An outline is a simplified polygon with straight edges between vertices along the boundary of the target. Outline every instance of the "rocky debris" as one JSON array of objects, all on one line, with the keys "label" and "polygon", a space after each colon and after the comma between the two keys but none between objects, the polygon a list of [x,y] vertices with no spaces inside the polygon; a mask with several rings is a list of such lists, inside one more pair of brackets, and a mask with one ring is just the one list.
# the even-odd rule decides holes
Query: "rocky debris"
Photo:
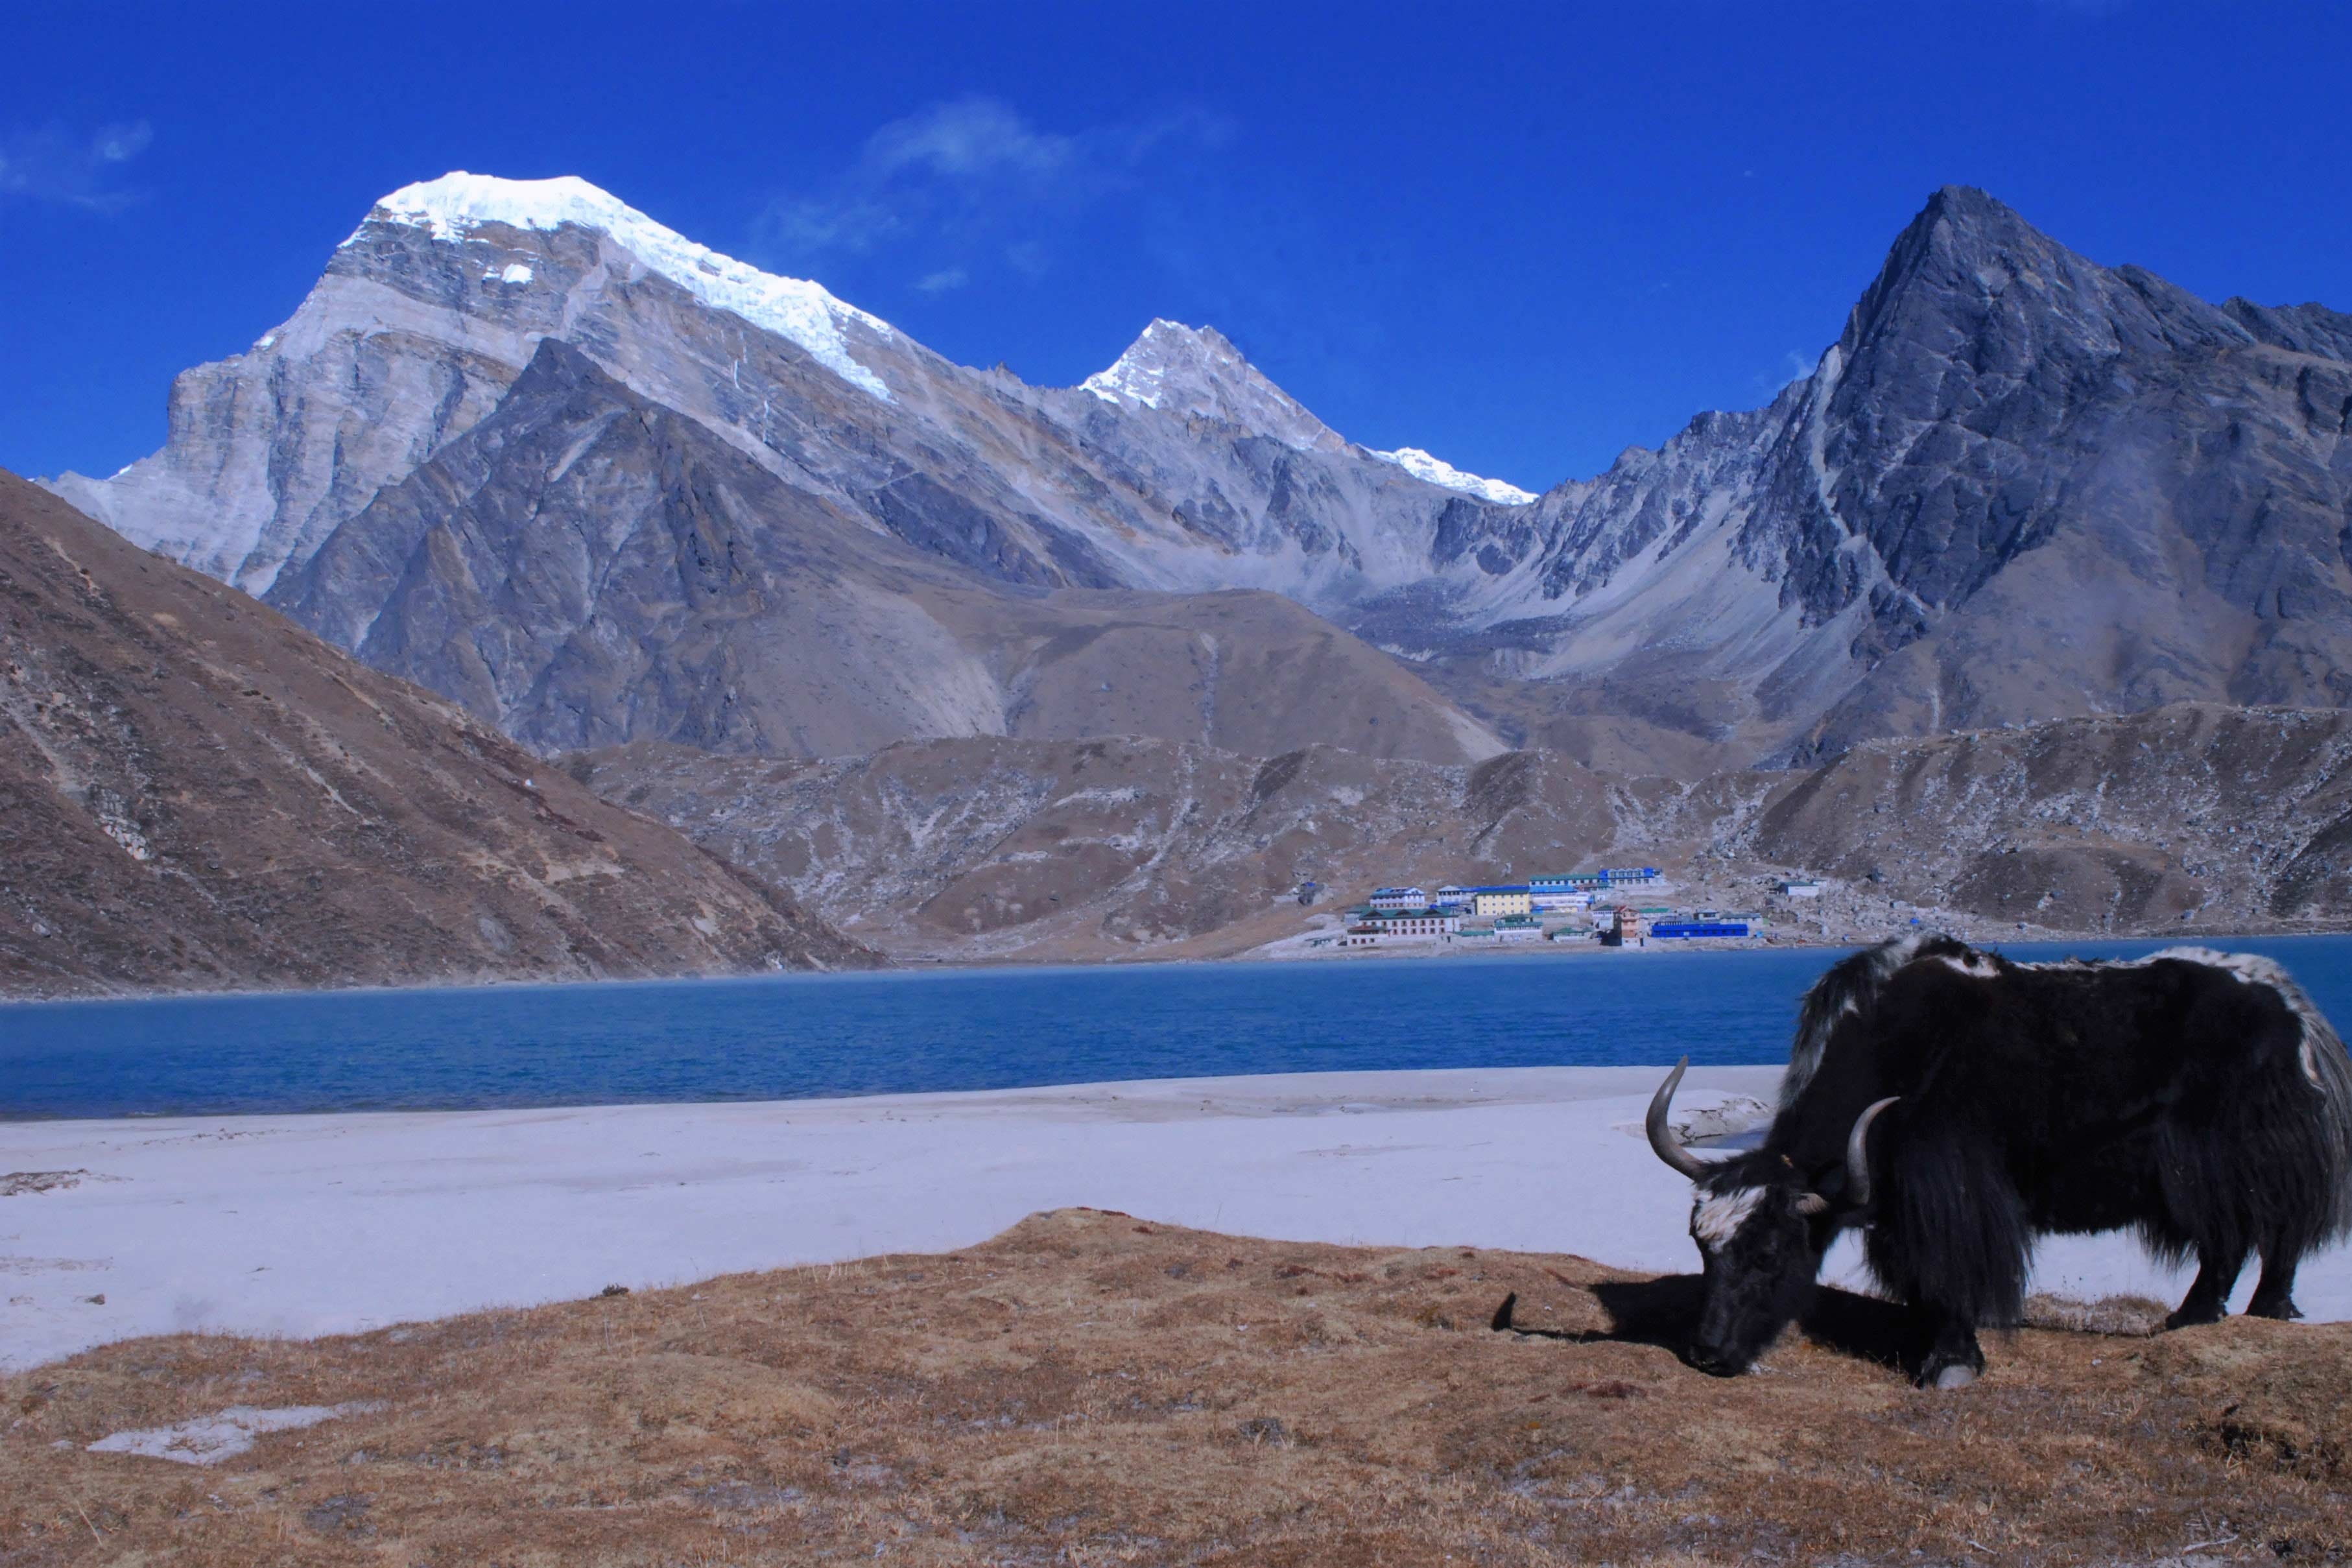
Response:
[{"label": "rocky debris", "polygon": [[86,1168],[68,1171],[17,1172],[0,1174],[0,1197],[67,1190],[78,1186],[91,1174]]},{"label": "rocky debris", "polygon": [[14,476],[0,474],[0,990],[20,994],[744,972],[877,962],[772,888],[729,868],[659,825],[608,805],[509,740],[438,698],[368,668],[238,593],[136,547]]}]

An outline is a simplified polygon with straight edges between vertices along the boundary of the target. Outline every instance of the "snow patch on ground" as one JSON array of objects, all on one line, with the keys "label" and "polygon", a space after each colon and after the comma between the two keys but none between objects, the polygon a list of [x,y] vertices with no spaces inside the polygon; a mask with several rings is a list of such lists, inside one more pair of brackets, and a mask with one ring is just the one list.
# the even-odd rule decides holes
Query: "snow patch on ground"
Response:
[{"label": "snow patch on ground", "polygon": [[167,1426],[114,1433],[88,1446],[90,1452],[128,1454],[198,1466],[212,1466],[251,1449],[259,1436],[278,1431],[303,1428],[345,1415],[373,1413],[385,1407],[379,1402],[358,1402],[331,1406],[257,1407],[234,1405],[214,1415]]},{"label": "snow patch on ground", "polygon": [[[121,1179],[9,1199],[0,1246],[0,1369],[19,1370],[123,1337],[201,1331],[304,1336],[357,1331],[489,1307],[590,1297],[607,1285],[670,1285],[733,1271],[971,1246],[1036,1211],[1085,1204],[1238,1235],[1398,1247],[1452,1245],[1578,1254],[1621,1268],[1689,1272],[1700,1262],[1688,1231],[1693,1188],[1621,1127],[1639,1123],[1662,1071],[1647,1066],[1306,1074],[818,1100],[227,1119],[0,1123],[0,1170],[104,1172]],[[2032,1289],[2091,1302],[2119,1294],[2177,1300],[2188,1277],[2151,1261],[2130,1237],[2050,1237],[2035,1254]],[[1696,1131],[1745,1121],[1777,1095],[1780,1068],[1694,1068],[1678,1107]],[[2296,1299],[2314,1321],[2352,1320],[2352,1253],[2336,1247],[2305,1262]],[[1851,1236],[1832,1248],[1824,1278],[1845,1285],[1864,1278]],[[1334,1174],[1335,1120],[1346,1121],[1347,1174]]]},{"label": "snow patch on ground", "polygon": [[1460,470],[1423,450],[1408,447],[1392,450],[1366,449],[1371,457],[1398,467],[1427,482],[1501,504],[1527,504],[1538,500],[1537,495],[1499,479],[1480,477]]},{"label": "snow patch on ground", "polygon": [[457,172],[402,188],[377,203],[368,220],[425,226],[436,240],[462,240],[482,226],[492,225],[547,232],[570,225],[600,233],[658,273],[707,302],[796,342],[834,373],[884,402],[895,401],[882,380],[851,355],[842,327],[853,321],[885,338],[895,335],[890,325],[839,300],[814,281],[775,276],[693,242],[593,185],[574,176],[525,182]]}]

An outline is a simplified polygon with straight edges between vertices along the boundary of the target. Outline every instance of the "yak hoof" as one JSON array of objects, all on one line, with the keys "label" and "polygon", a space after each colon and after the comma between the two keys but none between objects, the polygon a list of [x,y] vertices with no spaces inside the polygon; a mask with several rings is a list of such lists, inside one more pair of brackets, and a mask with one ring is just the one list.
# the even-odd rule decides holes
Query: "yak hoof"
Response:
[{"label": "yak hoof", "polygon": [[2290,1299],[2274,1302],[2256,1302],[2250,1305],[2247,1315],[2284,1321],[2301,1321],[2305,1315]]},{"label": "yak hoof", "polygon": [[1969,1386],[1976,1381],[1979,1374],[1976,1369],[1962,1363],[1957,1363],[1944,1368],[1936,1374],[1932,1385],[1938,1390],[1956,1390]]}]

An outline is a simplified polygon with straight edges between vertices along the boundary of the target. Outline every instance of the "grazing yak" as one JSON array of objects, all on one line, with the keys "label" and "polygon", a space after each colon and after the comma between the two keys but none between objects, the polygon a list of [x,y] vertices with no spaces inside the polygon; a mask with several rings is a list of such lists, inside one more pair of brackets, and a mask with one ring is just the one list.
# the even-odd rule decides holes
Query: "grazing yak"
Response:
[{"label": "grazing yak", "polygon": [[2185,947],[2120,962],[2015,963],[1939,935],[1891,941],[1834,964],[1806,995],[1777,1115],[1760,1149],[1704,1163],[1674,1142],[1665,1119],[1683,1066],[1667,1077],[1650,1107],[1648,1134],[1657,1155],[1696,1184],[1691,1229],[1704,1258],[1704,1309],[1688,1357],[1698,1369],[1727,1376],[1744,1371],[1804,1307],[1829,1245],[1842,1227],[1862,1226],[1866,1261],[1880,1285],[1921,1318],[1921,1385],[1963,1387],[1984,1368],[1977,1329],[2017,1322],[2032,1248],[2039,1235],[2134,1228],[2159,1258],[2199,1262],[2197,1278],[2167,1327],[2217,1321],[2251,1251],[2263,1258],[2252,1314],[2292,1320],[2294,1275],[2304,1253],[2352,1231],[2352,1068],[2340,1038],[2280,966],[2259,957]]}]

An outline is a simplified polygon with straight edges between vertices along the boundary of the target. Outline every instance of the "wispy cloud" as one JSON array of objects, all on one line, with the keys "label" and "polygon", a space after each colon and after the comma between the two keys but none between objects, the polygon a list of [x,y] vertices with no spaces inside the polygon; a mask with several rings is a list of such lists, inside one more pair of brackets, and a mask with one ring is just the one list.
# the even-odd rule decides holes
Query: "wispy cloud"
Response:
[{"label": "wispy cloud", "polygon": [[0,136],[0,197],[56,202],[100,212],[117,210],[139,199],[142,194],[121,184],[125,168],[152,140],[152,129],[145,121],[101,126],[93,133],[81,136],[56,124]]},{"label": "wispy cloud", "polygon": [[1755,373],[1749,379],[1755,393],[1759,398],[1769,400],[1789,385],[1811,374],[1818,366],[1818,356],[1810,359],[1798,349],[1785,350],[1778,364]]},{"label": "wispy cloud", "polygon": [[1049,271],[1058,237],[1087,208],[1138,188],[1155,158],[1213,150],[1231,139],[1231,126],[1221,118],[1194,110],[1070,132],[1042,130],[1002,100],[972,96],[938,103],[877,129],[851,166],[824,192],[779,199],[761,216],[756,234],[768,260],[795,268],[821,269],[845,258],[877,258],[900,251],[922,273],[914,287],[933,295],[966,286],[981,269],[1000,263],[1032,278]]}]

